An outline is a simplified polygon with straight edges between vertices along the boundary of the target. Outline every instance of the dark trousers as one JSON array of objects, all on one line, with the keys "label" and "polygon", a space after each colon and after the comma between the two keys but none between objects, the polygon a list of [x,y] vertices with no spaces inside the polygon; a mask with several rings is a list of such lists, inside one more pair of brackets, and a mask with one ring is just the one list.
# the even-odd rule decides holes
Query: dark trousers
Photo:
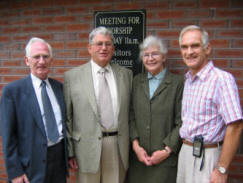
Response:
[{"label": "dark trousers", "polygon": [[48,147],[47,158],[47,162],[46,173],[45,182],[43,183],[66,183],[66,172],[65,161],[64,148],[64,144],[63,139],[62,141],[55,145],[50,147]]}]

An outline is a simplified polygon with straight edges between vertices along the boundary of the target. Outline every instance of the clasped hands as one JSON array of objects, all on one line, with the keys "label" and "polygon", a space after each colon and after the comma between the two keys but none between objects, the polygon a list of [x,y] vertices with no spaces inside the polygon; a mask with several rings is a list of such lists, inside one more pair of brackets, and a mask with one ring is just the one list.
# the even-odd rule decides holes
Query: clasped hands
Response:
[{"label": "clasped hands", "polygon": [[135,141],[134,141],[133,145],[133,149],[136,154],[139,161],[143,163],[147,166],[149,166],[156,165],[160,163],[164,160],[169,157],[170,153],[165,150],[158,150],[154,152],[153,152],[151,156],[149,156],[145,150],[139,145],[137,140]]}]

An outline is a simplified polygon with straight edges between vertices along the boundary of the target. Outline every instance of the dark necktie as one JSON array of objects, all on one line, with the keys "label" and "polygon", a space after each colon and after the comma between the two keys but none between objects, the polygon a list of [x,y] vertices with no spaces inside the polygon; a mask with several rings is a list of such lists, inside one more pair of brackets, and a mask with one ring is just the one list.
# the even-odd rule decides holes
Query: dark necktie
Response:
[{"label": "dark necktie", "polygon": [[109,87],[107,81],[106,76],[107,70],[102,68],[98,71],[99,75],[99,89],[98,102],[98,106],[101,117],[101,122],[103,126],[107,129],[111,128],[114,123],[114,115],[112,103],[111,95]]},{"label": "dark necktie", "polygon": [[46,119],[46,124],[48,139],[52,141],[54,143],[56,143],[59,137],[59,133],[57,127],[57,125],[55,117],[51,103],[46,90],[46,82],[44,81],[42,81],[41,86],[42,87],[41,92],[41,96],[43,104],[44,113],[45,121]]}]

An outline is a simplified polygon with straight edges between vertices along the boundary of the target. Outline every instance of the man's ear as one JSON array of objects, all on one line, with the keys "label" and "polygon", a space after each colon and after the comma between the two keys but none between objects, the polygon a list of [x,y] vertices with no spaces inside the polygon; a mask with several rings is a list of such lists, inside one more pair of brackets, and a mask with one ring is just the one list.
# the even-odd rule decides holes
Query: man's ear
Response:
[{"label": "man's ear", "polygon": [[24,57],[26,65],[29,66],[30,66],[29,59],[27,56]]},{"label": "man's ear", "polygon": [[205,49],[206,54],[209,55],[211,54],[211,49],[212,51],[211,44],[209,42],[208,45]]}]

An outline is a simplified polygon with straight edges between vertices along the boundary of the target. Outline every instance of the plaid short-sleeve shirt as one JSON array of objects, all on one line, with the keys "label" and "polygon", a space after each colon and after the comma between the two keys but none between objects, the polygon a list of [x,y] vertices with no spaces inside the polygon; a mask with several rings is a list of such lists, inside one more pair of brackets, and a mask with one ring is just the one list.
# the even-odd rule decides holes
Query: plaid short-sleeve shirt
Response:
[{"label": "plaid short-sleeve shirt", "polygon": [[180,130],[180,136],[184,139],[191,141],[193,141],[193,138],[197,135],[203,135],[205,143],[213,143],[222,141],[225,135],[226,125],[235,121],[242,119],[242,110],[240,104],[238,89],[235,81],[232,75],[229,73],[214,67],[214,66],[211,60],[204,68],[193,77],[189,71],[186,75],[182,104],[182,126]]}]

